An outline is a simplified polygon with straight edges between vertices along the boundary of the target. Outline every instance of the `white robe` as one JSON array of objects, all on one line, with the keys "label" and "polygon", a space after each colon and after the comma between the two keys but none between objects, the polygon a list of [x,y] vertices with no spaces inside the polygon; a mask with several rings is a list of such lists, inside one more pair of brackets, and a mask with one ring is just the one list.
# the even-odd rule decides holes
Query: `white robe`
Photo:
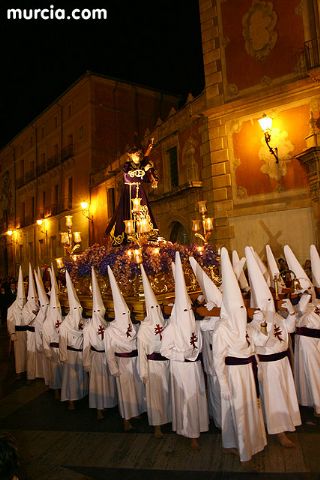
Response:
[{"label": "white robe", "polygon": [[[12,305],[8,308],[7,317],[7,326],[8,332],[11,337],[14,341],[15,369],[17,374],[20,374],[26,371],[27,367],[27,327],[24,323],[22,312],[23,308],[20,308],[18,304],[18,300],[15,300]],[[23,327],[26,329],[23,331],[16,331],[16,327]]]},{"label": "white robe", "polygon": [[[295,381],[296,388],[299,404],[303,406],[314,407],[315,413],[320,414],[320,338],[309,337],[295,334],[295,361],[294,365]],[[305,327],[313,329],[320,329],[320,316],[314,312],[314,306],[308,308],[308,311],[301,317],[297,323],[297,327]]]},{"label": "white robe", "polygon": [[[138,373],[138,356],[130,357],[118,357],[114,353],[127,353],[136,349],[136,340],[130,341],[126,344],[124,339],[126,334],[116,334],[116,330],[110,325],[105,331],[104,339],[108,365],[111,373],[116,377],[116,381],[118,397],[118,402],[121,418],[128,420],[137,416],[146,411],[145,393],[145,389]],[[133,324],[132,329],[136,328]]]},{"label": "white robe", "polygon": [[[287,431],[294,431],[296,426],[301,424],[301,420],[295,387],[294,381],[290,364],[288,357],[273,361],[258,361],[258,374],[265,420],[267,428],[268,434],[275,434]],[[267,341],[264,346],[255,344],[256,354],[268,355],[281,352],[288,350],[289,334],[295,330],[295,316],[288,316],[286,320],[278,314],[270,312],[266,314],[268,337]],[[260,322],[252,321],[247,330],[253,329],[260,332]]]},{"label": "white robe", "polygon": [[47,386],[49,385],[50,373],[50,360],[46,356],[44,352],[43,341],[43,324],[46,318],[46,314],[48,307],[46,304],[45,306],[41,306],[36,318],[34,322],[35,330],[35,336],[36,350],[38,353],[40,360],[42,364],[42,369],[44,381]]},{"label": "white robe", "polygon": [[[186,361],[186,357],[190,357],[190,348],[186,351],[178,349],[175,342],[176,334],[173,323],[169,323],[162,334],[161,354],[170,359],[170,373],[171,385],[172,407],[172,428],[176,433],[189,438],[198,438],[201,432],[209,431],[209,418],[205,384],[201,361]],[[197,355],[202,351],[202,343],[200,327],[196,322],[196,327],[195,334],[198,340],[198,344]],[[198,356],[194,355],[195,359]]]},{"label": "white robe", "polygon": [[[72,401],[79,400],[88,394],[88,377],[83,367],[83,330],[75,330],[68,325],[67,316],[60,326],[59,342],[60,360],[63,364],[61,394],[61,401]],[[76,349],[76,351],[68,349],[69,347]]]},{"label": "white robe", "polygon": [[213,420],[216,427],[221,429],[221,398],[219,381],[214,368],[213,359],[214,353],[212,350],[212,339],[215,323],[219,317],[206,317],[199,322],[202,333],[203,343],[202,355],[203,353],[203,365],[207,380],[207,385],[208,407],[209,415]]},{"label": "white robe", "polygon": [[[50,318],[48,314],[43,324],[42,331],[43,345],[44,355],[48,362],[48,369],[45,371],[49,378],[46,378],[46,382],[50,389],[57,390],[61,389],[62,383],[62,375],[63,365],[60,360],[59,343],[59,330],[55,326]],[[53,347],[52,344],[58,345]]]},{"label": "white robe", "polygon": [[229,323],[225,319],[221,319],[217,323],[212,339],[213,343],[214,361],[214,365],[220,384],[227,384],[230,392],[230,398],[221,397],[222,444],[224,448],[235,448],[239,450],[240,461],[249,461],[253,455],[263,450],[267,443],[261,407],[258,401],[252,366],[251,364],[237,365],[225,365],[225,358],[228,356],[239,358],[247,358],[254,354],[254,350],[252,345],[248,345],[245,351],[240,350],[234,340],[237,336],[236,332],[231,332]]},{"label": "white robe", "polygon": [[89,407],[101,410],[105,408],[111,408],[117,405],[117,396],[115,379],[111,374],[107,364],[104,340],[104,333],[98,334],[97,329],[93,324],[92,320],[90,320],[83,330],[83,363],[85,370],[89,372]]},{"label": "white robe", "polygon": [[146,387],[146,393],[148,420],[149,424],[153,426],[162,425],[171,422],[172,418],[171,411],[170,374],[169,367],[169,360],[148,360],[147,355],[153,353],[160,353],[161,341],[156,339],[156,334],[151,344],[147,344],[139,337],[139,333],[142,333],[143,324],[139,327],[138,338],[139,371],[140,377],[144,382]]}]

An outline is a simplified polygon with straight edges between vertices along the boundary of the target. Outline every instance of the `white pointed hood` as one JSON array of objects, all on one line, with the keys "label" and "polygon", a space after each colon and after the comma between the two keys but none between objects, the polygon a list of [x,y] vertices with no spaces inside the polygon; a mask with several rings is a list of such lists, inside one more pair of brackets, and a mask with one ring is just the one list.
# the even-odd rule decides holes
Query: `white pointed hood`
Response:
[{"label": "white pointed hood", "polygon": [[256,258],[250,247],[246,247],[245,252],[251,290],[251,299],[252,301],[251,306],[254,308],[259,308],[263,313],[270,312],[275,313],[275,307],[273,299],[272,294],[266,281],[257,262]]},{"label": "white pointed hood", "polygon": [[192,269],[201,289],[207,303],[210,302],[214,303],[218,307],[220,307],[222,302],[222,295],[219,289],[206,273],[195,259],[194,257],[189,257],[189,261],[191,265]]},{"label": "white pointed hood", "polygon": [[274,279],[276,276],[280,289],[285,286],[285,284],[280,274],[279,268],[272,251],[270,246],[266,244],[266,249],[267,261],[269,270],[271,277],[271,285],[274,289],[275,286],[274,283]]},{"label": "white pointed hood", "polygon": [[117,338],[119,342],[121,341],[123,346],[129,346],[136,337],[136,331],[132,323],[131,318],[130,311],[122,294],[110,266],[108,266],[108,270],[109,280],[112,292],[114,310],[115,314],[115,318],[110,324],[108,328],[112,328],[116,332]]},{"label": "white pointed hood", "polygon": [[202,348],[202,341],[201,337],[197,332],[197,328],[190,298],[187,291],[181,260],[179,252],[176,252],[175,257],[175,300],[170,319],[170,324],[173,328],[174,340],[175,345],[178,350],[185,353],[188,360],[195,360]]},{"label": "white pointed hood", "polygon": [[245,291],[249,290],[249,284],[247,280],[246,276],[243,270],[245,260],[244,256],[240,261],[238,254],[236,250],[232,250],[232,262],[233,268],[240,285],[240,288]]},{"label": "white pointed hood", "polygon": [[63,320],[60,302],[58,292],[58,287],[54,271],[55,270],[49,269],[51,284],[50,300],[46,318],[46,322],[49,322],[51,325],[51,331],[54,330],[58,335],[60,326]]},{"label": "white pointed hood", "polygon": [[144,292],[146,311],[146,316],[143,322],[141,322],[138,332],[138,339],[143,342],[147,354],[151,354],[155,351],[159,352],[162,338],[162,333],[165,323],[161,309],[142,264],[140,266],[141,270]]},{"label": "white pointed hood", "polygon": [[107,323],[104,318],[106,310],[103,302],[102,297],[97,278],[94,268],[92,267],[92,292],[93,302],[92,319],[92,323],[98,330],[101,325],[105,328],[107,327]]},{"label": "white pointed hood", "polygon": [[313,284],[315,287],[320,288],[320,259],[319,254],[315,245],[310,245],[310,255],[311,265]]},{"label": "white pointed hood", "polygon": [[39,297],[40,309],[41,309],[45,311],[49,304],[49,299],[46,293],[41,276],[35,271],[34,272],[34,276],[36,281],[37,289]]},{"label": "white pointed hood", "polygon": [[309,278],[299,262],[291,249],[288,245],[284,245],[284,252],[287,263],[289,269],[293,271],[300,283],[301,287],[303,291],[307,290],[312,296],[312,301],[315,301],[316,297],[314,288]]},{"label": "white pointed hood", "polygon": [[233,343],[237,345],[238,350],[247,350],[246,332],[247,318],[247,313],[237,279],[234,272],[227,249],[222,246],[221,251],[222,292],[221,318],[228,324],[230,331],[230,335],[233,339]]},{"label": "white pointed hood", "polygon": [[32,268],[30,262],[29,264],[29,268],[28,287],[27,302],[30,306],[32,308],[36,310],[38,307],[39,302],[38,301],[38,296],[35,284]]},{"label": "white pointed hood", "polygon": [[18,279],[17,290],[16,303],[20,309],[22,309],[26,302],[26,297],[24,283],[22,271],[22,267],[20,265],[19,270]]},{"label": "white pointed hood", "polygon": [[83,309],[77,295],[69,274],[66,269],[66,282],[68,298],[69,308],[69,312],[64,321],[64,326],[68,326],[72,329],[77,330],[81,330],[82,326],[82,313]]},{"label": "white pointed hood", "polygon": [[261,259],[257,252],[255,251],[253,247],[249,247],[252,249],[252,253],[253,252],[257,263],[266,281],[268,286],[270,287],[271,285],[270,273],[269,273],[268,269],[265,264]]}]

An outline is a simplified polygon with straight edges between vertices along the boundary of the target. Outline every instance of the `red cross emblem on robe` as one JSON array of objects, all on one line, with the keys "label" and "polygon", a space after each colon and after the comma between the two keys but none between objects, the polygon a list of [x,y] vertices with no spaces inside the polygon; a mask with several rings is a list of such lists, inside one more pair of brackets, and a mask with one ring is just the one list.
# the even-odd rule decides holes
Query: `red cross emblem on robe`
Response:
[{"label": "red cross emblem on robe", "polygon": [[126,335],[127,337],[131,337],[132,327],[132,325],[131,322],[128,326],[128,328],[126,332]]},{"label": "red cross emblem on robe", "polygon": [[196,342],[198,341],[198,339],[197,335],[193,332],[190,338],[190,345],[194,346],[192,347],[195,348],[199,348],[196,346]]},{"label": "red cross emblem on robe", "polygon": [[159,334],[160,340],[162,340],[162,334],[163,328],[160,324],[156,324],[155,329],[154,328],[155,335]]},{"label": "red cross emblem on robe", "polygon": [[62,323],[58,318],[55,324],[55,327],[58,331],[59,329],[59,327]]},{"label": "red cross emblem on robe", "polygon": [[101,325],[100,324],[97,332],[98,335],[101,335],[101,340],[105,339],[104,338],[104,332],[105,328]]}]

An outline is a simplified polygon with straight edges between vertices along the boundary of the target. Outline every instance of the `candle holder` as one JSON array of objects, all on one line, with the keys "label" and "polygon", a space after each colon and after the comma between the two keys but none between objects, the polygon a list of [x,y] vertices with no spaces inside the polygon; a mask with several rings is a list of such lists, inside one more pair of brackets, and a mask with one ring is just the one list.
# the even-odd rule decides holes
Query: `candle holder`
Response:
[{"label": "candle holder", "polygon": [[213,230],[213,217],[207,217],[206,214],[207,212],[206,201],[198,201],[198,210],[201,216],[201,220],[197,219],[192,221],[192,230],[197,238],[200,238],[204,244],[207,244]]},{"label": "candle holder", "polygon": [[141,245],[148,237],[153,230],[151,221],[147,206],[141,204],[142,198],[139,197],[139,184],[136,184],[136,196],[130,200],[130,206],[132,203],[132,207],[130,211],[130,219],[124,220],[125,226],[125,232],[129,241],[136,243],[140,248]]},{"label": "candle holder", "polygon": [[70,256],[74,254],[76,250],[80,249],[82,239],[81,238],[81,232],[73,232],[72,228],[73,226],[72,215],[68,215],[64,217],[66,218],[65,223],[67,228],[67,232],[60,232],[60,241],[64,248],[65,256]]}]

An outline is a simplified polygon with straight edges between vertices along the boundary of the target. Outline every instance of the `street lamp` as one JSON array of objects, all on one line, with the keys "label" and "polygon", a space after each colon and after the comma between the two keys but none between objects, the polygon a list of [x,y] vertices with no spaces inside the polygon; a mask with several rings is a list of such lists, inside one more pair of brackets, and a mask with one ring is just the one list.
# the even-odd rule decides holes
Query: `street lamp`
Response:
[{"label": "street lamp", "polygon": [[260,119],[258,121],[262,130],[264,134],[265,141],[270,153],[275,157],[277,165],[279,162],[278,151],[278,147],[271,147],[270,143],[271,139],[272,118],[269,117],[264,113]]},{"label": "street lamp", "polygon": [[90,215],[90,204],[86,201],[82,201],[80,204],[82,212],[83,215],[91,222],[93,222],[93,215]]}]

